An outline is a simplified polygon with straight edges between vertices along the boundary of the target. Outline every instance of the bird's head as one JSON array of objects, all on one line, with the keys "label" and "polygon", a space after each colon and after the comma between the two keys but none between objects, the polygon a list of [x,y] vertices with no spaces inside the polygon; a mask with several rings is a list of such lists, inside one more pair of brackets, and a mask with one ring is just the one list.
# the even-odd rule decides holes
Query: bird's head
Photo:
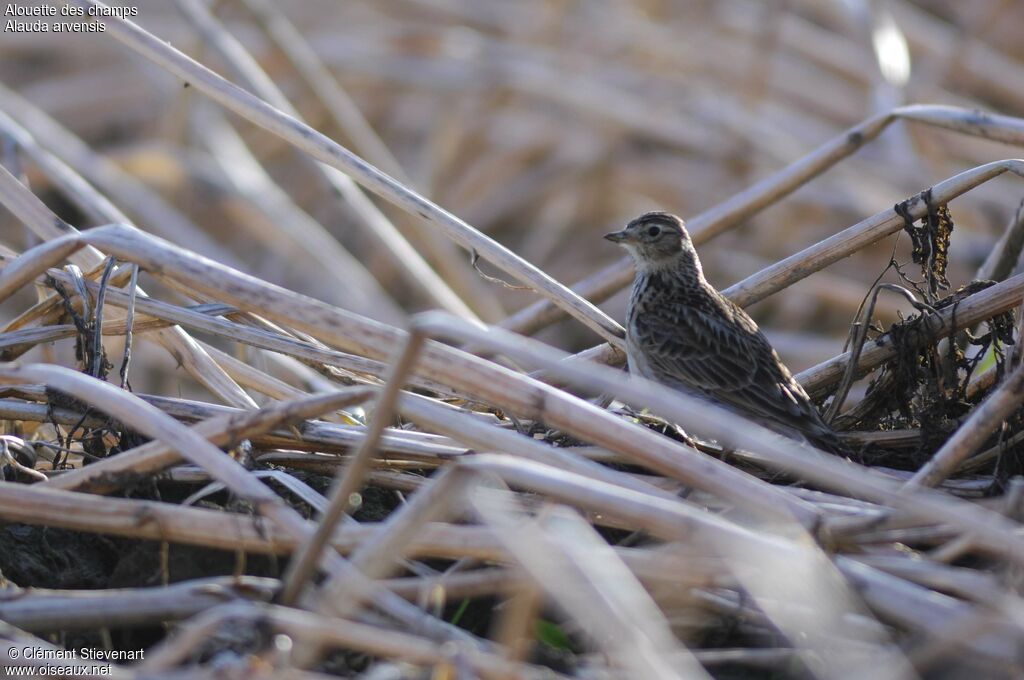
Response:
[{"label": "bird's head", "polygon": [[630,252],[639,267],[659,267],[677,263],[680,257],[699,268],[693,246],[682,220],[674,215],[664,212],[648,212],[629,222],[625,228],[605,235],[605,239],[622,246]]}]

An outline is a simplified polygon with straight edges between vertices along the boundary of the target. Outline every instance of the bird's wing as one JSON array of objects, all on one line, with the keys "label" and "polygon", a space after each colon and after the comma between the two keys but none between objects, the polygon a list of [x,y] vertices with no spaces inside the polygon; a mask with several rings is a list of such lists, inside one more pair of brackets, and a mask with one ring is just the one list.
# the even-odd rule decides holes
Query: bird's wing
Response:
[{"label": "bird's wing", "polygon": [[688,305],[667,305],[647,310],[640,335],[644,338],[644,354],[653,372],[666,382],[701,393],[744,411],[785,422],[791,419],[818,418],[803,389],[795,382],[755,323],[740,309],[730,303],[718,309],[704,309]]}]

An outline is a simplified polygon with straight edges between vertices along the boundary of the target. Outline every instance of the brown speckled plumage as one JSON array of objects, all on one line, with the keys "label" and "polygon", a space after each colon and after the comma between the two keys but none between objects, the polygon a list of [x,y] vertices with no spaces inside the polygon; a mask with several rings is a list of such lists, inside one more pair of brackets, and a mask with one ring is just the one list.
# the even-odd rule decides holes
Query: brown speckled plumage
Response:
[{"label": "brown speckled plumage", "polygon": [[747,416],[787,436],[805,439],[826,450],[846,454],[848,449],[829,426],[824,423],[805,391],[793,378],[759,328],[747,313],[719,293],[704,277],[697,254],[681,220],[665,212],[646,213],[629,223],[625,229],[605,237],[627,248],[636,263],[636,274],[627,313],[627,352],[630,371],[682,391],[702,396]]}]

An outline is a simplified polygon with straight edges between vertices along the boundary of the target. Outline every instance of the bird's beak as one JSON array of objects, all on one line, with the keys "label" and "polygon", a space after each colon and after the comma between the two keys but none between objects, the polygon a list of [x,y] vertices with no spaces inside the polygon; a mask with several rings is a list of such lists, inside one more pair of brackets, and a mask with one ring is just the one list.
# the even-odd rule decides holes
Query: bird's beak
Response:
[{"label": "bird's beak", "polygon": [[628,234],[624,229],[619,231],[613,232],[604,235],[604,239],[614,243],[620,243],[624,242],[628,240]]}]

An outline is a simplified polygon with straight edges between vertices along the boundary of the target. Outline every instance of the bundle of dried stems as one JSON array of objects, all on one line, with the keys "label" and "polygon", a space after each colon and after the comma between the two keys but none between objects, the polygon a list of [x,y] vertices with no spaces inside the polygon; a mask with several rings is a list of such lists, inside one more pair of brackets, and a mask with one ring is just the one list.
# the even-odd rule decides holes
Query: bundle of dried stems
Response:
[{"label": "bundle of dried stems", "polygon": [[[478,677],[695,678],[740,671],[784,676],[917,678],[939,667],[1019,678],[1024,627],[1024,528],[1021,524],[1022,380],[1020,330],[1009,318],[1024,303],[1024,220],[1018,207],[1024,160],[1004,158],[1006,145],[1024,146],[1024,118],[980,111],[979,104],[1024,113],[1022,52],[1011,36],[1024,17],[1000,2],[968,18],[953,3],[897,0],[857,11],[819,3],[596,3],[405,0],[291,7],[263,0],[143,2],[133,23],[95,0],[68,0],[105,30],[59,43],[49,34],[4,36],[0,61],[52,52],[35,78],[0,65],[0,103],[2,238],[0,364],[0,546],[15,545],[8,529],[57,528],[49,542],[100,534],[157,557],[128,583],[109,574],[82,587],[21,583],[0,589],[0,664],[59,668],[46,653],[19,659],[19,648],[59,651],[54,633],[83,633],[116,650],[139,643],[131,629],[152,630],[143,662],[99,665],[114,677],[196,677],[229,671],[263,677]],[[683,213],[714,280],[738,306],[754,306],[810,395],[830,408],[861,460],[840,460],[696,398],[622,372],[623,328],[615,321],[633,266],[603,251],[596,234],[651,203]],[[182,569],[172,555],[203,555],[216,550],[227,570]],[[4,573],[18,583],[32,548],[0,554]],[[987,280],[944,300],[935,293],[945,281]],[[995,213],[1007,216],[1002,234],[983,232]],[[899,105],[906,94],[949,104]],[[907,258],[923,264],[924,283],[908,273]]]}]

